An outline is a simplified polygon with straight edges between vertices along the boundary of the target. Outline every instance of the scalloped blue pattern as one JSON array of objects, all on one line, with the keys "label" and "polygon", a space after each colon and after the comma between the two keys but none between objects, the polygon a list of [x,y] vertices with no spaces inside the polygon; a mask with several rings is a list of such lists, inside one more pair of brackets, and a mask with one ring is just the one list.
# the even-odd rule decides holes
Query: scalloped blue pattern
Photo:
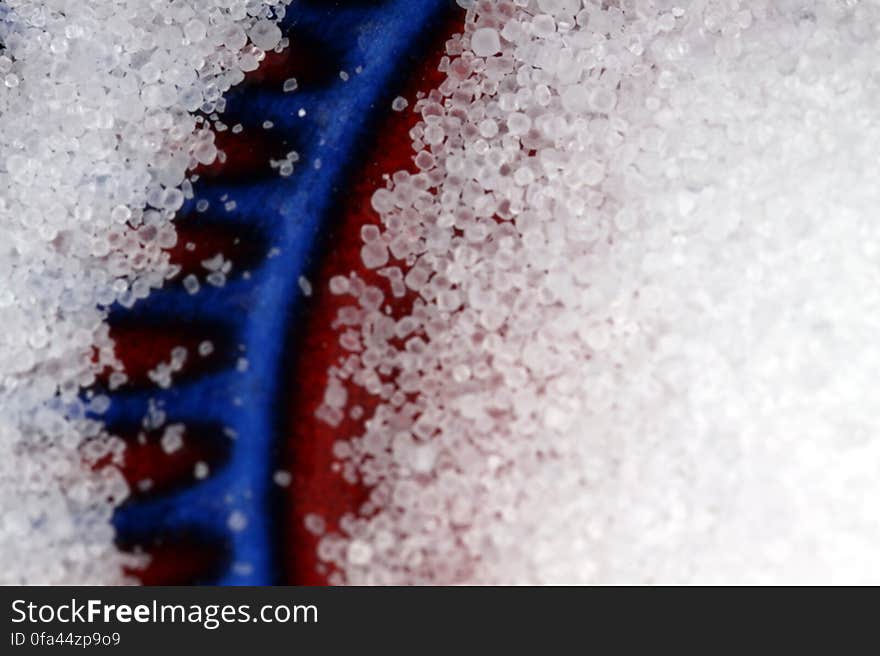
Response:
[{"label": "scalloped blue pattern", "polygon": [[[301,295],[297,280],[317,257],[322,228],[339,194],[343,194],[360,150],[377,118],[387,113],[413,56],[419,57],[429,34],[454,8],[453,0],[393,0],[338,3],[294,0],[283,23],[318,36],[340,59],[340,67],[352,74],[347,82],[338,78],[330,85],[286,94],[255,87],[232,91],[223,121],[258,127],[266,117],[274,121],[273,136],[290,139],[303,159],[293,176],[232,185],[196,184],[196,196],[221,207],[224,193],[238,205],[224,220],[246,223],[268,235],[269,246],[281,251],[252,269],[250,278],[234,277],[223,289],[206,286],[192,297],[179,287],[169,287],[129,310],[114,308],[115,317],[180,325],[183,331],[191,322],[210,323],[230,332],[250,363],[247,372],[226,369],[167,389],[114,393],[107,424],[140,422],[151,398],[160,402],[170,422],[217,422],[237,432],[228,462],[208,477],[177,494],[130,503],[118,509],[114,522],[121,539],[136,540],[187,529],[222,538],[232,552],[229,567],[214,583],[225,585],[264,585],[282,582],[276,556],[287,545],[278,545],[271,479],[280,432],[277,422],[285,396],[285,352],[297,346],[284,343],[300,313]],[[248,519],[246,529],[233,533],[226,524],[232,510],[242,511]],[[312,164],[320,158],[320,169]]]}]

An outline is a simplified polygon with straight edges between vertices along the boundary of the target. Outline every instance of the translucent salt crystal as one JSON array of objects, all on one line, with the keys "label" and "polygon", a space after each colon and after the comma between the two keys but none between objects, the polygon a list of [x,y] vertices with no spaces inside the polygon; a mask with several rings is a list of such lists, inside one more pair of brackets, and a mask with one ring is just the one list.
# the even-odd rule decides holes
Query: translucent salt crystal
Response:
[{"label": "translucent salt crystal", "polygon": [[181,424],[174,424],[166,427],[161,439],[161,446],[163,451],[168,454],[178,451],[183,445],[183,440],[184,426]]},{"label": "translucent salt crystal", "polygon": [[226,275],[222,272],[218,271],[215,271],[210,273],[205,277],[205,281],[212,286],[217,287],[222,287],[226,285],[227,279]]},{"label": "translucent salt crystal", "polygon": [[332,277],[329,283],[329,288],[332,294],[337,295],[345,294],[349,291],[350,287],[348,279],[347,277],[337,275]]},{"label": "translucent salt crystal", "polygon": [[479,57],[489,57],[498,53],[501,49],[500,38],[497,31],[492,28],[479,28],[472,33],[471,38],[471,46],[475,55]]},{"label": "translucent salt crystal", "polygon": [[239,532],[245,529],[248,523],[246,515],[240,511],[234,511],[227,517],[227,525],[229,529],[235,532]]},{"label": "translucent salt crystal", "polygon": [[368,564],[372,558],[372,549],[367,543],[356,540],[349,544],[347,551],[347,558],[349,563],[356,566],[363,566]]},{"label": "translucent salt crystal", "polygon": [[183,278],[183,283],[184,287],[189,294],[195,294],[199,291],[200,287],[199,279],[195,275],[191,274]]},{"label": "translucent salt crystal", "polygon": [[282,37],[282,33],[280,29],[274,21],[264,20],[260,20],[249,30],[248,35],[253,43],[259,48],[265,51],[272,50],[277,47]]},{"label": "translucent salt crystal", "polygon": [[592,110],[602,113],[609,113],[614,107],[617,101],[616,94],[609,89],[603,88],[597,88],[591,94],[589,100],[589,105]]},{"label": "translucent salt crystal", "polygon": [[207,29],[205,23],[198,19],[191,19],[184,27],[184,36],[192,43],[197,43],[205,39],[207,33]]},{"label": "translucent salt crystal", "polygon": [[582,113],[589,105],[590,100],[588,90],[581,85],[577,84],[566,87],[561,94],[561,98],[562,106],[568,111],[574,113]]},{"label": "translucent salt crystal", "polygon": [[495,120],[487,118],[480,122],[478,128],[481,135],[486,138],[492,138],[498,134],[498,126]]},{"label": "translucent salt crystal", "polygon": [[217,158],[218,152],[216,146],[211,142],[203,142],[196,147],[193,153],[199,163],[206,165],[212,164]]},{"label": "translucent salt crystal", "polygon": [[383,242],[373,242],[365,245],[361,250],[361,259],[363,263],[367,268],[372,269],[378,268],[387,264],[389,260],[389,255],[387,247]]},{"label": "translucent salt crystal", "polygon": [[209,475],[210,471],[209,467],[206,462],[199,461],[194,466],[194,477],[199,480],[203,480]]}]

